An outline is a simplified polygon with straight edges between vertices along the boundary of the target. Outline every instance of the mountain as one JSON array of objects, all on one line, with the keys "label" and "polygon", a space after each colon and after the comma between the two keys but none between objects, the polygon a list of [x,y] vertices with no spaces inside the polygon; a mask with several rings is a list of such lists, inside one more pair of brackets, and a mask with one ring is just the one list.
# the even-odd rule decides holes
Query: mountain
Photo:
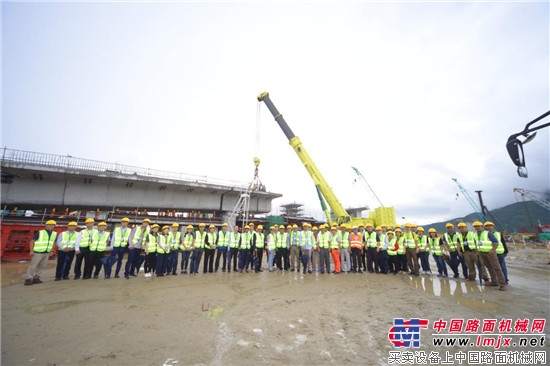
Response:
[{"label": "mountain", "polygon": [[[493,215],[504,227],[509,233],[520,232],[523,226],[529,232],[534,232],[533,226],[540,224],[550,224],[550,212],[532,201],[524,201],[511,204],[501,208],[490,210]],[[476,213],[472,213],[462,218],[456,218],[443,222],[439,222],[425,225],[426,231],[430,228],[435,228],[438,233],[446,232],[445,226],[448,221],[455,224],[462,221],[470,223],[480,219]]]}]

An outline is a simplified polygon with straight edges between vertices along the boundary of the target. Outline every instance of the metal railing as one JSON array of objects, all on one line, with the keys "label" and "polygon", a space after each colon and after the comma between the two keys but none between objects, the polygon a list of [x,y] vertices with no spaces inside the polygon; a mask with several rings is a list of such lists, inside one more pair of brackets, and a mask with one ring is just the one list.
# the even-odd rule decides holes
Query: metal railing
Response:
[{"label": "metal railing", "polygon": [[80,170],[91,171],[101,173],[110,173],[142,177],[168,179],[178,181],[211,184],[234,187],[244,189],[249,185],[242,182],[218,179],[205,176],[187,174],[160,170],[140,167],[116,163],[112,163],[74,157],[67,155],[58,155],[3,148],[2,151],[2,165],[19,164],[26,164],[44,167],[58,168],[68,170]]}]

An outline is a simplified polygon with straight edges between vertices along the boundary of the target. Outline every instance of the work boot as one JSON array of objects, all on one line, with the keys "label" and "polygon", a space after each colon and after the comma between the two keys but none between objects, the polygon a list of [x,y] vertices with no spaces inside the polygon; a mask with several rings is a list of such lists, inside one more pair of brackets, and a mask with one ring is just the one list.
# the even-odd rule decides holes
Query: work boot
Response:
[{"label": "work boot", "polygon": [[499,288],[500,291],[506,291],[506,286],[504,285],[500,285]]},{"label": "work boot", "polygon": [[32,279],[32,282],[35,284],[39,284],[44,282],[42,281],[41,281],[39,277],[36,277]]},{"label": "work boot", "polygon": [[30,279],[26,279],[24,285],[26,286],[33,285],[33,281]]}]

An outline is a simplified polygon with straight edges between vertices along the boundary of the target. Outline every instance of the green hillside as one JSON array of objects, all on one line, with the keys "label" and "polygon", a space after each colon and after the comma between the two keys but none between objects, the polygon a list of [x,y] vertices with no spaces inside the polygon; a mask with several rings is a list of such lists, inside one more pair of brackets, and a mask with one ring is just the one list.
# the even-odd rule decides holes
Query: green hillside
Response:
[{"label": "green hillside", "polygon": [[[523,226],[528,232],[533,232],[533,225],[537,226],[540,220],[541,224],[550,224],[550,212],[532,201],[517,202],[501,208],[491,210],[491,212],[496,218],[505,228],[509,233],[520,232]],[[423,226],[426,228],[435,228],[440,233],[446,232],[445,225],[447,221],[455,224],[461,221],[470,222],[470,223],[479,219],[476,213],[472,213],[462,218],[456,218],[443,222],[434,223]]]}]

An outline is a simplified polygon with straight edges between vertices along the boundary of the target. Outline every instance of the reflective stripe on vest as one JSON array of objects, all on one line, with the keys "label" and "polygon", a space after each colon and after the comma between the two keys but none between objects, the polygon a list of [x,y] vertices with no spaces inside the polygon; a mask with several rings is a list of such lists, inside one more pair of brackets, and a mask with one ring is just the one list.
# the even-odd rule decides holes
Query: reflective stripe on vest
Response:
[{"label": "reflective stripe on vest", "polygon": [[330,248],[333,249],[338,249],[339,242],[338,244],[339,234],[337,233],[335,234],[331,234],[330,239]]},{"label": "reflective stripe on vest", "polygon": [[170,231],[168,235],[168,241],[171,247],[171,250],[178,250],[180,246],[181,238],[181,232],[177,231],[177,232]]},{"label": "reflective stripe on vest", "polygon": [[242,233],[241,236],[241,244],[240,248],[243,249],[250,249],[251,247],[251,242],[252,236],[249,234],[251,233]]},{"label": "reflective stripe on vest", "polygon": [[194,247],[200,249],[200,248],[204,248],[205,240],[206,236],[206,232],[201,232],[200,230],[195,232],[195,243]]},{"label": "reflective stripe on vest", "polygon": [[85,229],[80,231],[81,238],[79,246],[85,248],[90,246],[94,240],[97,240],[97,236],[98,232],[95,228],[91,230],[91,234],[90,236],[90,231],[87,229]]},{"label": "reflective stripe on vest", "polygon": [[451,253],[457,250],[458,240],[458,236],[455,232],[452,236],[452,237],[447,233],[444,234],[446,243],[449,245]]},{"label": "reflective stripe on vest", "polygon": [[158,234],[158,239],[156,248],[156,252],[159,254],[164,254],[168,252],[168,237],[161,234],[159,236]]},{"label": "reflective stripe on vest", "polygon": [[431,251],[434,255],[439,256],[441,256],[441,250],[440,245],[439,238],[435,237],[436,238],[430,238],[429,243],[430,243]]},{"label": "reflective stripe on vest", "polygon": [[313,232],[309,231],[302,231],[301,233],[300,242],[300,246],[305,248],[306,246],[313,247],[314,245],[315,238],[314,237]]},{"label": "reflective stripe on vest", "polygon": [[123,234],[122,231],[122,227],[116,227],[113,233],[114,239],[113,243],[113,247],[126,247],[128,243],[129,235],[130,237],[131,230],[130,228],[126,227]]},{"label": "reflective stripe on vest", "polygon": [[37,240],[35,240],[34,245],[33,251],[37,253],[47,253],[51,252],[55,243],[57,237],[57,233],[53,230],[50,234],[45,230],[40,230]]},{"label": "reflective stripe on vest", "polygon": [[192,250],[192,245],[194,237],[192,233],[186,233],[183,240],[183,244],[180,248],[181,250],[188,251]]},{"label": "reflective stripe on vest", "polygon": [[414,234],[411,232],[407,233],[402,234],[406,244],[406,246],[407,248],[412,249],[416,248],[416,244],[414,238]]},{"label": "reflective stripe on vest", "polygon": [[[140,237],[143,238],[144,238],[148,235],[149,235],[150,229],[151,228],[147,227],[144,233],[142,227],[143,226],[140,226],[136,228],[135,235],[133,236],[132,243],[133,246],[136,246]],[[143,241],[143,239],[142,238],[142,243]]]},{"label": "reflective stripe on vest", "polygon": [[287,243],[288,233],[282,233],[284,234],[278,233],[277,234],[277,242],[276,247],[279,248],[287,248]]},{"label": "reflective stripe on vest", "polygon": [[498,242],[498,245],[496,251],[497,254],[504,254],[505,250],[504,251],[504,246],[502,242],[502,237],[500,232],[495,231],[493,233]]},{"label": "reflective stripe on vest", "polygon": [[475,239],[477,243],[477,247],[480,252],[489,252],[493,249],[493,244],[490,240],[488,236],[489,232],[485,230],[481,232],[480,236],[478,232],[474,233],[474,239]]},{"label": "reflective stripe on vest", "polygon": [[319,247],[324,249],[328,249],[329,245],[329,233],[327,232],[323,233],[318,233],[318,241]]},{"label": "reflective stripe on vest", "polygon": [[425,235],[423,235],[418,237],[418,245],[419,249],[425,249],[429,251],[428,241],[428,237]]},{"label": "reflective stripe on vest", "polygon": [[218,235],[217,246],[220,247],[225,248],[228,246],[229,240],[229,234],[227,231],[223,231],[223,230],[219,232],[218,231]]},{"label": "reflective stripe on vest", "polygon": [[208,245],[208,249],[215,247],[215,240],[216,234],[214,233],[208,232],[210,233],[207,233],[209,243]]},{"label": "reflective stripe on vest", "polygon": [[372,231],[374,232],[368,233],[370,232],[365,232],[365,239],[366,245],[367,247],[376,248],[377,246],[376,236],[376,232]]},{"label": "reflective stripe on vest", "polygon": [[69,231],[66,231],[61,234],[61,244],[63,248],[67,247],[71,249],[75,248],[76,239],[79,233],[75,232],[70,233]]},{"label": "reflective stripe on vest", "polygon": [[467,247],[471,250],[476,250],[477,248],[476,240],[471,232],[467,232],[466,234],[466,238],[464,240],[464,236],[461,234],[460,239],[460,246],[463,252],[464,250],[465,252],[465,247]]},{"label": "reflective stripe on vest", "polygon": [[395,250],[395,247],[397,240],[398,239],[394,238],[393,239],[389,241],[387,252],[389,256],[396,256],[397,254],[397,250]]},{"label": "reflective stripe on vest", "polygon": [[147,249],[149,253],[153,253],[157,252],[157,247],[158,235],[150,234],[148,236],[147,245]]},{"label": "reflective stripe on vest", "polygon": [[361,234],[357,233],[358,234],[351,233],[350,238],[350,242],[351,248],[361,249],[362,247],[362,238]]},{"label": "reflective stripe on vest", "polygon": [[231,232],[230,237],[229,244],[230,248],[238,248],[239,246],[240,233]]},{"label": "reflective stripe on vest", "polygon": [[397,238],[398,247],[397,254],[401,255],[405,254],[405,244],[404,237],[399,237],[401,238]]},{"label": "reflective stripe on vest", "polygon": [[262,233],[256,233],[256,244],[255,244],[257,249],[263,249],[265,244],[265,235]]},{"label": "reflective stripe on vest", "polygon": [[90,251],[99,252],[104,252],[107,246],[107,242],[109,238],[109,233],[105,231],[101,232],[98,232],[97,236],[97,240],[93,240],[92,244],[90,246]]},{"label": "reflective stripe on vest", "polygon": [[276,234],[272,233],[270,233],[268,237],[268,250],[275,250],[276,248],[276,243],[277,241]]},{"label": "reflective stripe on vest", "polygon": [[348,232],[343,232],[345,233],[341,233],[341,248],[346,249],[348,249],[350,245],[350,236]]}]

